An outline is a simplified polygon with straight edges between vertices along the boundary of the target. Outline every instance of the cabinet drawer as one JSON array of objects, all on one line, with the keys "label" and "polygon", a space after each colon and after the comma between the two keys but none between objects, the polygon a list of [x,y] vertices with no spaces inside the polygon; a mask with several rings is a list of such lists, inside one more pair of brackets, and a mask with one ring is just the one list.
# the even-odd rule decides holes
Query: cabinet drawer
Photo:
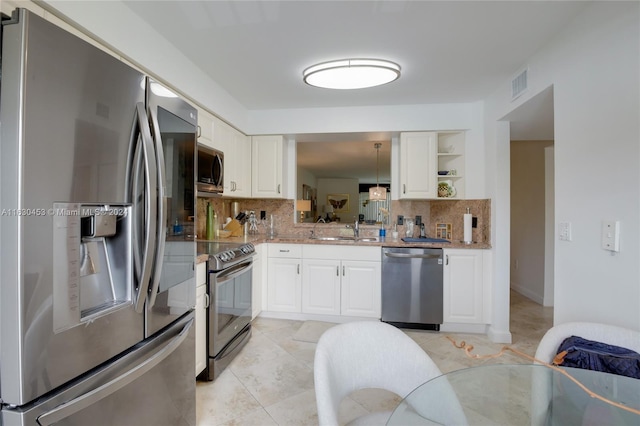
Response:
[{"label": "cabinet drawer", "polygon": [[269,244],[268,253],[268,257],[294,258],[301,258],[302,254],[302,249],[301,245],[295,244],[279,244],[275,243],[273,244]]}]

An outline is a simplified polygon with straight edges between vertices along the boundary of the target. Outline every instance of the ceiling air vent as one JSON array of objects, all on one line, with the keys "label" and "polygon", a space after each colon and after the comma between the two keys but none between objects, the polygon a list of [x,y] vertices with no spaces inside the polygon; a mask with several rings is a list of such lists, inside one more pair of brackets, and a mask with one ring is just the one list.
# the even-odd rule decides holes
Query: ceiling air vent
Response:
[{"label": "ceiling air vent", "polygon": [[514,100],[527,90],[528,80],[528,68],[526,68],[512,80],[512,100]]}]

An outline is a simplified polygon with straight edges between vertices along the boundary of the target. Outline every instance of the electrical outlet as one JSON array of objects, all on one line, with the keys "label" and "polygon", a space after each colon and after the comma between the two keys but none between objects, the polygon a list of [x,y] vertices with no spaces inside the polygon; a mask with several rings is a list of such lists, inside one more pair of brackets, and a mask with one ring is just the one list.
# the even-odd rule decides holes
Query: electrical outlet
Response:
[{"label": "electrical outlet", "polygon": [[416,215],[415,218],[415,225],[419,226],[420,225],[422,224],[422,216],[418,215]]},{"label": "electrical outlet", "polygon": [[397,218],[397,225],[403,225],[404,221],[404,216],[402,215],[398,215]]},{"label": "electrical outlet", "polygon": [[265,220],[266,218],[266,211],[262,210],[260,212],[260,220]]},{"label": "electrical outlet", "polygon": [[476,217],[472,217],[472,228],[477,228],[478,218]]},{"label": "electrical outlet", "polygon": [[562,241],[572,241],[571,223],[569,222],[561,222],[557,225],[559,225],[559,239]]}]

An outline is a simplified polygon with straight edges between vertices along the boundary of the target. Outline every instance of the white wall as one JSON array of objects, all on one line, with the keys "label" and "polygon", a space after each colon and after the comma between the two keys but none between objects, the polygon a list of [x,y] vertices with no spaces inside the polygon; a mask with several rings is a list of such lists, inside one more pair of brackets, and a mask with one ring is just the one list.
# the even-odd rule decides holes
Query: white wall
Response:
[{"label": "white wall", "polygon": [[[640,47],[639,2],[601,2],[591,6],[567,27],[566,31],[529,61],[530,90],[514,102],[510,102],[510,81],[506,81],[486,102],[485,129],[488,162],[486,166],[489,195],[495,197],[492,221],[495,245],[495,287],[494,300],[508,299],[508,279],[509,255],[502,245],[508,244],[509,202],[508,185],[500,181],[510,176],[508,163],[504,158],[509,149],[509,136],[504,124],[497,121],[536,94],[553,84],[555,120],[555,222],[571,222],[573,234],[572,242],[555,240],[555,296],[554,322],[559,323],[575,320],[598,321],[640,329],[640,171],[639,126],[640,108],[639,59]],[[601,220],[619,220],[621,224],[620,253],[613,256],[600,247]],[[496,303],[494,313],[494,325],[505,327],[505,314]]]}]

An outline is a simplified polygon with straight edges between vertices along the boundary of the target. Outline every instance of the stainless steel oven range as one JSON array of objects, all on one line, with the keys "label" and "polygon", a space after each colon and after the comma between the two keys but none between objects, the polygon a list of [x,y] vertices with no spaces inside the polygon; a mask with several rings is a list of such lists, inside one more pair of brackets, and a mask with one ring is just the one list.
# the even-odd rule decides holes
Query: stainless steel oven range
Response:
[{"label": "stainless steel oven range", "polygon": [[255,249],[252,243],[198,242],[197,253],[209,253],[209,271],[207,289],[209,304],[207,315],[207,368],[200,374],[199,379],[211,381],[218,377],[240,350],[248,341],[251,335],[252,297],[252,272]]}]

